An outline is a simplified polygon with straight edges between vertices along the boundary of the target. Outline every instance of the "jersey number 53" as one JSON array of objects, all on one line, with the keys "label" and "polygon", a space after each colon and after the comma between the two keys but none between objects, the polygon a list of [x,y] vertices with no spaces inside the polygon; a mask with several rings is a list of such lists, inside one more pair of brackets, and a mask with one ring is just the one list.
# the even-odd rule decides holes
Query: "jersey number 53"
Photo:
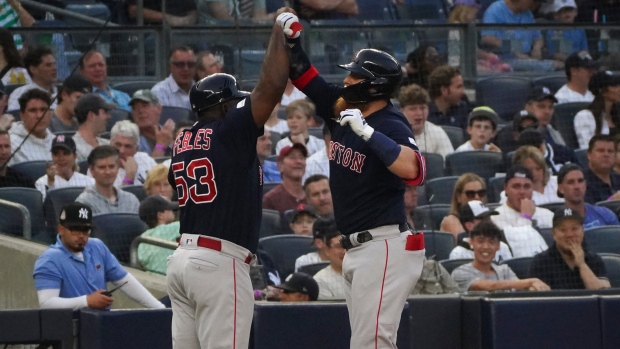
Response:
[{"label": "jersey number 53", "polygon": [[[171,164],[175,179],[175,183],[178,189],[179,199],[178,198],[179,206],[185,206],[188,200],[192,200],[196,204],[208,203],[213,201],[217,194],[217,187],[214,178],[213,166],[210,160],[206,158],[195,159],[190,162],[185,170],[185,162],[179,162]],[[201,168],[205,168],[206,173],[198,178],[196,176],[196,171]],[[188,182],[183,174],[185,174],[194,184],[188,187]],[[198,189],[200,184],[200,194]]]}]

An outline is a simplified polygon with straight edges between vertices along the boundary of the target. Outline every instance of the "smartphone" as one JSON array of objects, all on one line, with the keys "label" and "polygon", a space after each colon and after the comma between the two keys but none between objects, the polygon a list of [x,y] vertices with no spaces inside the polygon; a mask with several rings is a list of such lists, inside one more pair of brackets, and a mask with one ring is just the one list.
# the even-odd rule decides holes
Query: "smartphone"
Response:
[{"label": "smartphone", "polygon": [[103,292],[102,294],[107,295],[105,296],[111,297],[113,292],[114,292],[129,282],[127,280],[126,282],[108,291]]}]

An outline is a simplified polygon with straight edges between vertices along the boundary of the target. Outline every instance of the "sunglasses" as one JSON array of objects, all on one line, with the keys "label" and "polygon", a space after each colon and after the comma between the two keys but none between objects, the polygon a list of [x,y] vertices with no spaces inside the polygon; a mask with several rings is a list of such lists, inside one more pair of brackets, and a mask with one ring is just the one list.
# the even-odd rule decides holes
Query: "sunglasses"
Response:
[{"label": "sunglasses", "polygon": [[481,198],[485,197],[486,193],[486,189],[482,189],[477,191],[471,190],[464,191],[464,192],[468,199],[474,199],[477,195],[480,199]]},{"label": "sunglasses", "polygon": [[190,68],[195,68],[196,64],[196,62],[192,61],[171,61],[171,64],[175,67],[180,69],[186,67],[192,69]]}]

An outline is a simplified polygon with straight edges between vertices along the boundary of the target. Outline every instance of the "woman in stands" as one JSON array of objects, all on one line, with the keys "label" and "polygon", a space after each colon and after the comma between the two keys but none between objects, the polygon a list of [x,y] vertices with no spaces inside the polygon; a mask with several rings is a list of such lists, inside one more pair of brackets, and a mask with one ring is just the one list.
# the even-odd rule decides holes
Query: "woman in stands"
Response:
[{"label": "woman in stands", "polygon": [[620,125],[620,111],[616,103],[620,101],[620,75],[607,71],[599,71],[592,76],[589,83],[589,90],[594,94],[595,98],[589,106],[575,115],[574,123],[574,127],[580,149],[587,149],[590,139],[597,134],[609,134],[614,135],[618,133],[618,128]]},{"label": "woman in stands", "polygon": [[450,212],[442,221],[440,227],[440,231],[448,232],[454,235],[456,239],[460,233],[465,231],[465,230],[460,221],[458,212],[463,205],[472,200],[479,200],[486,204],[486,185],[484,180],[479,176],[473,173],[465,173],[458,178],[455,185]]},{"label": "woman in stands", "polygon": [[[512,159],[512,165],[522,165],[531,170],[533,177],[533,192],[532,199],[537,206],[552,203],[560,203],[565,201],[557,196],[558,185],[556,176],[551,176],[544,158],[539,149],[532,146],[523,146],[517,149]],[[506,196],[503,190],[500,195],[500,204],[506,202]]]},{"label": "woman in stands", "polygon": [[147,173],[146,179],[144,183],[144,187],[148,196],[158,194],[170,201],[172,198],[173,193],[173,189],[170,185],[168,181],[168,167],[162,164],[158,164],[150,169]]},{"label": "woman in stands", "polygon": [[15,44],[13,36],[6,28],[0,28],[0,79],[3,85],[20,84],[26,84],[31,83],[31,79],[25,68],[23,68],[23,64],[20,56]]}]

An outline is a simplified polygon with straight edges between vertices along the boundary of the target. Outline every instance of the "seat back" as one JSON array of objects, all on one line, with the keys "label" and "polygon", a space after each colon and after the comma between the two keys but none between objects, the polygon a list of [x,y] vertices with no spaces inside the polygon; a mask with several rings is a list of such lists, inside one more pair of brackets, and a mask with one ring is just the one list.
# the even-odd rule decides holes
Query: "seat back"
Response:
[{"label": "seat back", "polygon": [[397,19],[404,20],[447,20],[447,7],[443,0],[405,0],[400,3],[395,4]]},{"label": "seat back", "polygon": [[129,263],[130,259],[130,247],[133,240],[148,229],[147,224],[141,220],[137,214],[123,213],[112,213],[93,216],[92,222],[93,228],[91,235],[93,237],[101,239],[121,263]]},{"label": "seat back", "polygon": [[552,94],[555,94],[561,87],[567,83],[567,78],[565,74],[559,75],[551,75],[543,76],[532,79],[532,83],[534,87],[548,87]]},{"label": "seat back", "polygon": [[579,145],[577,139],[574,129],[574,118],[577,113],[587,107],[590,103],[578,102],[573,103],[565,103],[559,104],[554,107],[554,116],[551,121],[556,129],[562,136],[567,146],[573,149],[578,149]]},{"label": "seat back", "polygon": [[454,190],[456,182],[459,177],[457,176],[446,176],[448,177],[443,177],[432,179],[426,182],[426,192],[429,204],[449,204],[451,203]]},{"label": "seat back", "polygon": [[385,0],[357,0],[359,12],[356,18],[363,21],[372,20],[395,20],[395,10],[391,1]]},{"label": "seat back", "polygon": [[281,278],[283,279],[294,272],[295,260],[302,255],[315,251],[315,247],[312,243],[313,239],[309,236],[291,235],[279,235],[275,236],[270,236],[259,239],[258,249],[264,251],[271,259],[274,263],[276,269],[279,273]]},{"label": "seat back", "polygon": [[485,179],[488,179],[494,177],[496,173],[500,173],[504,171],[504,162],[502,153],[487,151],[467,151],[463,152],[453,153],[446,156],[446,174],[453,176],[459,176],[465,173],[471,172],[476,174]]},{"label": "seat back", "polygon": [[529,277],[529,268],[533,257],[522,257],[520,258],[515,258],[504,261],[501,263],[508,265],[511,269],[516,275],[520,279],[524,279]]},{"label": "seat back", "polygon": [[44,203],[43,203],[45,215],[45,219],[47,226],[51,229],[55,229],[59,223],[59,216],[63,207],[71,203],[75,202],[76,198],[84,191],[85,187],[65,187],[63,188],[51,189],[47,192]]},{"label": "seat back", "polygon": [[263,183],[263,195],[264,195],[274,188],[280,184],[281,183],[275,182],[270,182],[266,183]]},{"label": "seat back", "polygon": [[507,121],[511,121],[514,115],[521,110],[527,101],[527,97],[532,85],[530,79],[523,77],[497,75],[478,79],[475,86],[476,94],[476,101],[481,105],[485,105],[490,107],[503,119]]},{"label": "seat back", "polygon": [[487,201],[490,203],[499,203],[500,199],[501,193],[504,189],[505,177],[494,177],[488,179],[487,190]]},{"label": "seat back", "polygon": [[581,169],[587,169],[589,166],[589,164],[587,156],[587,149],[580,149],[574,151],[575,156],[578,164],[583,168]]},{"label": "seat back", "polygon": [[607,200],[609,201],[605,201],[597,202],[596,205],[599,206],[605,207],[609,209],[616,214],[617,214],[620,209],[620,200]]},{"label": "seat back", "polygon": [[428,205],[419,206],[414,209],[414,214],[416,229],[425,231],[430,230],[438,230],[443,219],[450,211],[450,204],[432,204]]},{"label": "seat back", "polygon": [[453,270],[457,268],[462,265],[466,264],[473,261],[473,259],[448,259],[440,261],[441,265],[451,274]]},{"label": "seat back", "polygon": [[448,259],[449,255],[452,250],[456,245],[454,236],[450,233],[438,231],[424,231],[424,238],[426,253],[426,257],[429,258],[433,257],[433,259],[438,261]]},{"label": "seat back", "polygon": [[122,190],[133,194],[137,197],[140,202],[146,198],[147,197],[147,193],[143,185],[129,185],[121,187]]},{"label": "seat back", "polygon": [[606,268],[606,276],[610,282],[612,288],[620,288],[620,254],[606,253],[599,253],[599,256],[602,258]]},{"label": "seat back", "polygon": [[564,207],[564,203],[562,202],[557,202],[555,203],[550,203],[539,205],[537,206],[544,208],[545,208],[553,212],[562,207]]},{"label": "seat back", "polygon": [[186,108],[171,106],[163,106],[160,115],[159,123],[163,125],[168,119],[172,119],[176,124],[194,119],[193,116],[192,111]]},{"label": "seat back", "polygon": [[594,253],[611,253],[620,254],[620,226],[601,226],[592,228],[586,230],[584,236],[584,241],[586,244],[589,252]]},{"label": "seat back", "polygon": [[260,230],[259,237],[261,238],[274,235],[278,235],[282,234],[281,227],[281,217],[278,211],[269,209],[262,209],[262,217]]},{"label": "seat back", "polygon": [[458,148],[461,145],[465,142],[464,136],[463,129],[453,126],[441,125],[440,127],[445,131],[454,149]]},{"label": "seat back", "polygon": [[317,263],[305,265],[299,268],[298,272],[302,272],[310,275],[314,275],[319,271],[325,268],[331,264],[328,262],[319,262],[321,263]]},{"label": "seat back", "polygon": [[123,82],[115,84],[112,87],[117,90],[127,93],[130,97],[137,91],[142,89],[146,89],[150,90],[158,81],[126,81],[128,82]]},{"label": "seat back", "polygon": [[12,165],[12,168],[26,175],[34,181],[38,180],[38,179],[46,174],[47,166],[48,161],[42,160],[38,160],[36,161],[31,161],[23,162]]},{"label": "seat back", "polygon": [[[27,208],[30,214],[31,222],[31,235],[41,241],[48,242],[52,242],[48,236],[45,222],[42,195],[38,190],[33,188],[13,187],[6,187],[4,188],[0,188],[0,198],[9,201],[21,204]],[[1,219],[6,219],[11,220],[7,216]]]},{"label": "seat back", "polygon": [[439,154],[435,153],[429,153],[425,152],[421,154],[425,157],[426,166],[427,170],[426,175],[426,181],[436,178],[443,177],[444,175],[444,161],[443,157]]},{"label": "seat back", "polygon": [[548,246],[552,246],[555,243],[552,232],[552,228],[538,228],[538,231],[545,241]]},{"label": "seat back", "polygon": [[106,125],[106,132],[110,132],[112,128],[117,122],[125,120],[131,120],[131,115],[128,111],[121,109],[113,109],[109,111],[110,115],[111,116]]}]

